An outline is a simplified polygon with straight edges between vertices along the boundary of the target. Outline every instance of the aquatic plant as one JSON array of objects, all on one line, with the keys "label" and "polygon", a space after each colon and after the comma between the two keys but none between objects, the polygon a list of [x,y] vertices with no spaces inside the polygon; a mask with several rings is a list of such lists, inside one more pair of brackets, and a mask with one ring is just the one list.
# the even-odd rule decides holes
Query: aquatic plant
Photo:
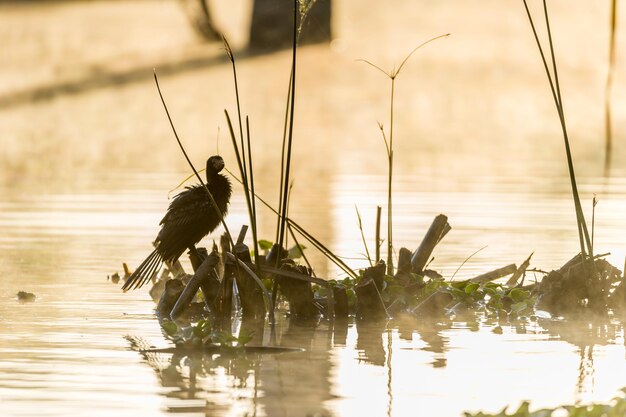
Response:
[{"label": "aquatic plant", "polygon": [[394,107],[395,85],[396,79],[401,72],[404,66],[415,52],[424,46],[435,40],[449,36],[451,34],[445,34],[430,39],[420,44],[409,53],[405,57],[399,66],[389,71],[383,70],[380,66],[376,65],[365,59],[360,60],[376,69],[385,75],[390,81],[390,103],[389,126],[389,131],[388,136],[385,132],[383,124],[379,122],[379,126],[385,146],[386,150],[388,168],[387,209],[387,274],[393,274],[393,212],[392,185],[393,173],[394,151],[393,145],[394,121]]},{"label": "aquatic plant", "polygon": [[608,404],[572,405],[566,405],[553,408],[547,408],[534,411],[530,411],[530,404],[527,402],[523,402],[516,411],[512,411],[509,415],[507,407],[499,413],[493,414],[481,412],[475,413],[464,412],[465,417],[557,417],[595,417],[623,417],[626,413],[626,388],[624,388],[619,396],[616,397]]},{"label": "aquatic plant", "polygon": [[253,333],[241,330],[237,336],[228,331],[215,330],[211,325],[209,320],[202,319],[185,327],[180,327],[173,321],[165,320],[160,323],[164,334],[169,339],[176,344],[177,347],[183,347],[216,346],[224,349],[231,350],[244,348],[253,338]]},{"label": "aquatic plant", "polygon": [[548,79],[552,95],[557,111],[563,136],[570,181],[577,220],[577,224],[581,254],[584,261],[588,256],[593,260],[593,254],[592,245],[581,204],[577,185],[570,143],[565,118],[557,67],[548,11],[546,0],[543,0],[543,8],[546,28],[547,32],[552,70],[549,65],[536,29],[532,15],[528,6],[527,0],[523,0],[524,7],[543,63],[544,69]]}]

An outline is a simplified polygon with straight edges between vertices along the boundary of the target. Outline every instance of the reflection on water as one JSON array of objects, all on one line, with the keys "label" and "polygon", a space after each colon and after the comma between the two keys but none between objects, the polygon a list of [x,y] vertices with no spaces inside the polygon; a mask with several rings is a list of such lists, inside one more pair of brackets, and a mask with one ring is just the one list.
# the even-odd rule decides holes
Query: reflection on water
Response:
[{"label": "reflection on water", "polygon": [[[504,325],[504,335],[493,335],[493,325],[478,317],[463,317],[478,327],[468,327],[467,322],[454,320],[428,321],[405,318],[398,322],[371,324],[354,323],[340,324],[340,332],[346,331],[346,340],[335,341],[335,337],[326,324],[295,325],[282,318],[277,324],[279,346],[306,347],[306,351],[277,354],[183,354],[141,353],[143,360],[153,369],[163,389],[168,412],[213,415],[257,415],[284,416],[333,415],[372,415],[409,416],[421,412],[436,416],[460,415],[461,411],[480,408],[494,411],[508,404],[516,404],[523,399],[531,399],[536,406],[553,406],[564,401],[608,400],[623,381],[619,376],[625,364],[614,356],[618,343],[623,341],[623,326],[615,321],[565,323],[557,320],[544,320]],[[127,337],[133,350],[147,349],[151,345],[137,337]],[[566,338],[575,334],[579,341],[589,334],[596,335],[579,346]],[[607,368],[616,367],[607,374]]]},{"label": "reflection on water", "polygon": [[[380,323],[278,323],[275,344],[306,349],[277,355],[217,355],[189,356],[137,352],[138,348],[168,346],[152,313],[153,304],[146,292],[122,293],[105,278],[125,261],[133,266],[144,257],[168,203],[167,192],[188,174],[172,138],[147,68],[164,65],[162,85],[178,129],[196,163],[219,147],[229,167],[236,166],[224,132],[223,108],[233,108],[230,67],[222,64],[220,47],[196,42],[174,1],[1,2],[0,7],[0,95],[11,98],[0,107],[0,410],[6,416],[132,416],[136,415],[279,416],[457,416],[464,410],[495,410],[527,399],[539,408],[577,401],[608,401],[626,382],[625,318],[499,322],[473,315],[431,320],[402,317]],[[398,0],[392,3],[367,1],[355,8],[352,2],[333,0],[337,38],[331,47],[309,47],[301,49],[291,212],[296,220],[355,267],[366,265],[354,205],[360,210],[368,243],[374,241],[374,209],[386,201],[386,168],[377,121],[387,121],[388,95],[386,80],[354,59],[367,58],[388,68],[421,41],[449,31],[453,36],[416,53],[396,83],[395,245],[415,248],[436,213],[448,214],[453,230],[436,250],[432,266],[448,278],[473,251],[489,245],[466,263],[456,277],[463,278],[525,259],[534,250],[533,265],[548,270],[563,264],[577,249],[575,221],[556,117],[521,6],[492,0],[470,2]],[[597,194],[595,247],[619,267],[624,262],[626,225],[625,105],[623,60],[615,70],[615,165],[611,178],[602,178],[603,85],[608,6],[575,0],[554,3],[553,15],[568,119],[583,203],[588,209]],[[277,195],[278,161],[290,53],[244,57],[239,63],[242,103],[251,120],[257,191],[270,201]],[[228,221],[234,231],[247,220],[241,191],[236,191]],[[241,41],[242,17],[230,18],[225,6],[217,19]],[[259,234],[266,239],[274,236],[275,219],[269,211],[260,211]],[[309,256],[320,276],[334,278],[339,272],[313,251]],[[14,297],[20,289],[37,294],[35,303],[19,304]],[[272,343],[268,329],[256,329],[256,343]],[[58,93],[29,101],[38,90]],[[60,94],[59,86],[76,86],[73,94]],[[624,44],[626,31],[619,31],[617,44]]]}]

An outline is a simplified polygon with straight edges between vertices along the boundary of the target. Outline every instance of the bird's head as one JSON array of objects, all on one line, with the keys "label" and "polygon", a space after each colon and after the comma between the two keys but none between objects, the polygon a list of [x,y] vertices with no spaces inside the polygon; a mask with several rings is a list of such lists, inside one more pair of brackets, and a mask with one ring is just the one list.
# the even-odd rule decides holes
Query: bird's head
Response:
[{"label": "bird's head", "polygon": [[218,173],[223,169],[225,165],[224,161],[222,157],[218,155],[214,155],[207,160],[206,169],[207,180],[210,181],[213,176]]}]

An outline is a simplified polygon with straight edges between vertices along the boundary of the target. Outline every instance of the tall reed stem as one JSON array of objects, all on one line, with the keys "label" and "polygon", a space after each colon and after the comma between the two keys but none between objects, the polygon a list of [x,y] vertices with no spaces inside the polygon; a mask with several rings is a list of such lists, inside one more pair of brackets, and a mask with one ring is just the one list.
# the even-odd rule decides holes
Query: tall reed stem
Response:
[{"label": "tall reed stem", "polygon": [[394,272],[393,259],[393,207],[392,190],[393,168],[393,139],[394,117],[395,81],[410,57],[419,49],[425,45],[437,39],[449,36],[449,34],[445,34],[430,39],[414,48],[404,59],[401,63],[398,68],[387,71],[369,61],[362,59],[360,61],[364,62],[378,70],[387,76],[391,81],[390,104],[390,118],[389,137],[388,141],[384,131],[383,125],[379,123],[379,127],[381,131],[386,148],[387,153],[388,171],[387,209],[388,224],[387,233],[387,274],[392,276]]},{"label": "tall reed stem", "polygon": [[393,262],[393,230],[392,223],[393,219],[392,196],[393,156],[394,158],[393,149],[393,138],[394,116],[394,104],[395,82],[398,72],[395,75],[391,77],[390,111],[390,131],[389,138],[388,161],[388,193],[387,198],[388,212],[387,247],[388,251],[387,256],[387,275],[393,275],[394,271]]},{"label": "tall reed stem", "polygon": [[279,209],[280,224],[278,238],[278,245],[282,248],[285,236],[287,216],[287,198],[289,190],[291,161],[293,138],[294,114],[296,87],[297,40],[298,22],[299,0],[294,0],[293,42],[292,47],[291,89],[289,112],[289,125],[287,143],[287,152],[285,158],[285,165],[283,181],[283,189],[281,201],[282,205]]},{"label": "tall reed stem", "polygon": [[604,173],[607,177],[610,173],[612,157],[612,128],[611,93],[613,81],[613,75],[615,63],[615,42],[617,27],[617,0],[612,0],[611,5],[610,27],[609,44],[609,53],[608,68],[605,89],[605,150]]},{"label": "tall reed stem", "polygon": [[544,15],[549,43],[552,68],[552,74],[551,72],[534,24],[534,22],[526,0],[523,1],[527,14],[542,60],[546,74],[548,78],[554,102],[555,102],[563,135],[569,174],[577,220],[577,224],[581,254],[584,260],[588,253],[593,260],[592,245],[579,196],[568,134],[565,119],[557,68],[546,0],[543,0]]}]

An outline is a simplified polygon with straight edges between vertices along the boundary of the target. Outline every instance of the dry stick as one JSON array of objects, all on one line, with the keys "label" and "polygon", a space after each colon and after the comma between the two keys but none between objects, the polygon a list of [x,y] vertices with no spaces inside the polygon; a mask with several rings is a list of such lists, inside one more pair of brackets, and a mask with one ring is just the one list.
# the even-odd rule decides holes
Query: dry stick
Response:
[{"label": "dry stick", "polygon": [[525,273],[527,269],[530,264],[530,261],[534,253],[534,252],[529,255],[529,256],[512,275],[508,281],[506,282],[505,286],[510,287],[512,287],[516,285],[518,280]]},{"label": "dry stick", "polygon": [[370,264],[370,266],[373,266],[372,260],[369,252],[364,233],[362,225],[362,220],[357,206],[355,204],[355,208],[357,215],[359,228],[362,240],[365,250],[367,258]]},{"label": "dry stick", "polygon": [[595,195],[594,196],[592,200],[592,221],[591,240],[591,253],[593,253],[594,240],[595,228],[595,208],[598,202]]},{"label": "dry stick", "polygon": [[612,148],[611,103],[611,93],[613,81],[613,74],[615,63],[615,41],[617,26],[617,0],[612,0],[610,24],[609,55],[608,69],[605,87],[605,129],[606,133],[605,146],[605,154],[604,175],[609,176],[611,166]]},{"label": "dry stick", "polygon": [[375,237],[376,241],[375,256],[375,260],[377,265],[380,260],[380,248],[381,242],[380,238],[381,222],[381,214],[382,208],[381,206],[377,206],[376,215],[376,226]]},{"label": "dry stick", "polygon": [[[526,0],[523,1],[535,40],[538,47],[549,83],[554,102],[557,110],[563,133],[569,172],[577,220],[577,226],[579,234],[579,241],[582,255],[586,254],[580,218],[579,204],[577,204],[578,195],[573,168],[573,163],[569,146],[569,141],[563,115],[560,94],[557,94],[555,83],[552,78],[544,52],[535,27],[534,22]],[[556,68],[554,56],[552,54],[553,62],[553,67]],[[544,6],[547,22],[547,10]],[[548,29],[549,37],[551,38],[550,32]],[[552,44],[550,39],[550,46]]]},{"label": "dry stick", "polygon": [[247,233],[248,227],[247,225],[242,225],[236,243],[236,245],[240,245],[244,243],[243,242]]},{"label": "dry stick", "polygon": [[506,266],[483,274],[482,274],[471,279],[469,281],[476,283],[486,283],[505,276],[516,272],[517,268],[515,264],[510,264]]},{"label": "dry stick", "polygon": [[413,254],[411,261],[413,272],[420,274],[422,273],[428,260],[431,256],[434,249],[443,236],[451,228],[447,228],[448,220],[447,216],[440,214],[435,217],[418,248]]},{"label": "dry stick", "polygon": [[163,106],[167,116],[168,120],[178,144],[184,156],[192,170],[209,197],[213,207],[218,216],[231,243],[234,247],[232,237],[217,204],[207,186],[198,173],[188,156],[177,133],[165,101],[160,88],[156,71],[153,72],[157,89]]},{"label": "dry stick", "polygon": [[212,253],[205,260],[196,271],[194,275],[187,285],[175,304],[170,313],[170,318],[175,321],[183,312],[196,294],[202,283],[209,275],[210,271],[212,271],[218,263],[218,257]]}]

